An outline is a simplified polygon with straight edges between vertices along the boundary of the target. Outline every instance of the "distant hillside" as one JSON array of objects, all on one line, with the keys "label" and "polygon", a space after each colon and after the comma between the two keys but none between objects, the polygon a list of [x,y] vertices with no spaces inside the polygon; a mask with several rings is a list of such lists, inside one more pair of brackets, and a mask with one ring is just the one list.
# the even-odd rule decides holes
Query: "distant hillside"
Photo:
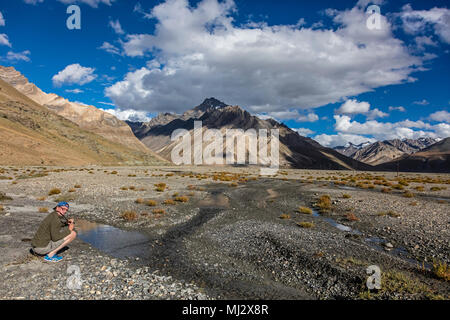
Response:
[{"label": "distant hillside", "polygon": [[[238,106],[230,106],[214,98],[204,100],[202,104],[179,115],[167,113],[159,115],[147,123],[129,123],[135,134],[144,144],[165,158],[170,159],[172,150],[177,143],[170,140],[172,132],[178,129],[185,129],[191,132],[191,137],[194,127],[194,121],[202,121],[203,129],[219,129],[224,136],[227,129],[241,129],[245,131],[249,129],[267,129],[269,133],[271,129],[279,129],[280,135],[280,167],[326,169],[353,169],[370,170],[372,167],[347,157],[329,148],[325,148],[312,139],[301,136],[296,132],[272,119],[264,120],[252,115]],[[226,152],[224,143],[224,156]]]},{"label": "distant hillside", "polygon": [[65,118],[70,120],[77,124],[83,129],[96,133],[111,141],[125,145],[129,148],[144,152],[149,151],[134,135],[128,125],[111,114],[92,106],[84,105],[72,102],[57,95],[52,93],[48,94],[44,92],[34,84],[29,82],[26,77],[12,67],[6,67],[0,66],[0,78],[11,85],[23,94],[37,103],[46,107]]},{"label": "distant hillside", "polygon": [[110,141],[101,136],[81,128],[75,123],[57,114],[26,96],[4,81],[0,79],[0,165],[86,165],[90,164],[109,165],[149,165],[162,163],[159,159],[150,153],[131,149],[121,144]]},{"label": "distant hillside", "polygon": [[373,143],[366,143],[359,145],[354,145],[350,143],[344,147],[335,147],[334,149],[339,152],[352,158],[371,165],[378,165],[383,163],[392,161],[394,159],[417,152],[437,142],[438,140],[430,138],[421,138],[417,139],[405,139],[401,140],[399,139],[380,141]]},{"label": "distant hillside", "polygon": [[438,142],[418,152],[409,155],[405,155],[398,159],[390,162],[381,164],[375,167],[378,170],[385,170],[394,171],[398,169],[405,172],[411,171],[416,172],[450,172],[450,137]]}]

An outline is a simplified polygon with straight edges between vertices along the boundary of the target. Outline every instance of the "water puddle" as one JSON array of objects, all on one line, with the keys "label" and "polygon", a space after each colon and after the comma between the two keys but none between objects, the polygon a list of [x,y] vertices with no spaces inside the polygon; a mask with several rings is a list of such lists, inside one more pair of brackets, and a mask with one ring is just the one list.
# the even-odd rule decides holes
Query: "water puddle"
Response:
[{"label": "water puddle", "polygon": [[116,258],[125,258],[146,257],[148,256],[150,241],[149,237],[142,233],[134,231],[128,231],[113,227],[108,225],[100,224],[81,219],[76,219],[76,230],[78,234],[78,238],[87,243],[88,243],[99,250]]},{"label": "water puddle", "polygon": [[[386,248],[386,243],[389,241],[376,237],[367,237],[363,239],[372,247],[379,251],[383,251],[401,258],[417,266],[420,265],[419,261],[413,258],[411,258],[409,252],[404,248],[400,247],[390,248]],[[350,235],[362,236],[363,234],[362,232],[356,229],[344,225],[337,222],[331,218],[324,217],[314,210],[312,216],[323,220],[327,222],[334,227],[342,231],[346,232]],[[431,271],[431,265],[427,263],[424,263],[424,268]]]},{"label": "water puddle", "polygon": [[313,217],[317,217],[327,222],[334,227],[342,231],[347,232],[358,235],[362,235],[362,233],[358,230],[352,228],[348,226],[341,224],[330,218],[324,217],[321,215],[315,210],[313,210],[313,214],[312,215]]},{"label": "water puddle", "polygon": [[337,188],[347,190],[356,190],[356,188],[355,187],[345,186],[340,186]]}]

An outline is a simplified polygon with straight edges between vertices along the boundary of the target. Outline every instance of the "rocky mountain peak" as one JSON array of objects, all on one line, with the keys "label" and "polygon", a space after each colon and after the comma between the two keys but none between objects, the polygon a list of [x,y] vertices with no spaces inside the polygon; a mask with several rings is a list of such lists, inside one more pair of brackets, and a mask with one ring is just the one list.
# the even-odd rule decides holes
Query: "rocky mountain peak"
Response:
[{"label": "rocky mountain peak", "polygon": [[206,111],[210,109],[216,109],[226,107],[228,105],[220,101],[213,97],[205,99],[199,106],[198,106],[193,109],[195,110]]}]

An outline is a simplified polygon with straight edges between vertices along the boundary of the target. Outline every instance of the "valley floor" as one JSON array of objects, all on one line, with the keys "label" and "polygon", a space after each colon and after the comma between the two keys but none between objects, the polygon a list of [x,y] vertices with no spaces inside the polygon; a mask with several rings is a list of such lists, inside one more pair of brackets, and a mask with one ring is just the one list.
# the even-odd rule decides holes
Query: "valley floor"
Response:
[{"label": "valley floor", "polygon": [[[233,167],[93,167],[80,168],[70,167],[0,167],[0,299],[424,299],[449,299],[450,289],[450,230],[450,174],[402,174],[346,171],[282,170],[274,177],[259,177],[257,168]],[[50,264],[29,253],[30,241],[42,220],[55,204],[63,199],[71,203],[69,215],[75,219],[79,236],[62,255],[62,262]],[[367,267],[374,265],[381,269],[381,290],[370,290],[366,288]],[[78,289],[66,284],[77,275],[82,282]]]}]

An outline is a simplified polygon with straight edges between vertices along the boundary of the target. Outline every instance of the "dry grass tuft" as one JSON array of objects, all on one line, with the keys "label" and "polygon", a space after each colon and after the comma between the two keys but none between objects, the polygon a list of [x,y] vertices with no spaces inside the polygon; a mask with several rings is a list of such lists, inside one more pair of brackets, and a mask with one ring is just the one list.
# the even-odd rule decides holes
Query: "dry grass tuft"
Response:
[{"label": "dry grass tuft", "polygon": [[59,194],[61,193],[61,190],[57,188],[54,188],[50,190],[48,194],[49,196]]},{"label": "dry grass tuft", "polygon": [[163,209],[155,209],[151,212],[153,212],[153,214],[159,214],[157,215],[166,214],[166,211]]},{"label": "dry grass tuft", "polygon": [[435,276],[446,281],[450,281],[450,268],[447,264],[447,263],[439,261],[433,261],[433,272]]},{"label": "dry grass tuft", "polygon": [[323,212],[327,212],[331,210],[331,199],[329,195],[325,195],[321,196],[316,204],[316,205],[322,213]]},{"label": "dry grass tuft", "polygon": [[315,224],[312,222],[301,222],[297,223],[298,226],[304,228],[311,228],[315,227]]},{"label": "dry grass tuft", "polygon": [[134,211],[124,211],[121,215],[122,218],[127,221],[133,221],[137,219],[138,217],[137,213]]},{"label": "dry grass tuft", "polygon": [[312,214],[313,212],[314,211],[310,208],[306,207],[299,207],[298,212],[305,214]]},{"label": "dry grass tuft", "polygon": [[175,201],[182,202],[184,203],[189,201],[189,198],[186,196],[178,196],[174,198]]},{"label": "dry grass tuft", "polygon": [[164,192],[166,188],[167,187],[165,183],[157,183],[159,184],[155,184],[156,189],[155,190],[159,192]]},{"label": "dry grass tuft", "polygon": [[49,209],[46,207],[42,207],[38,209],[38,212],[41,213],[48,213]]},{"label": "dry grass tuft", "polygon": [[147,200],[146,203],[147,206],[156,206],[157,204],[158,203],[154,200]]},{"label": "dry grass tuft", "polygon": [[288,214],[281,214],[279,217],[279,218],[284,220],[285,219],[289,219],[292,217]]}]

